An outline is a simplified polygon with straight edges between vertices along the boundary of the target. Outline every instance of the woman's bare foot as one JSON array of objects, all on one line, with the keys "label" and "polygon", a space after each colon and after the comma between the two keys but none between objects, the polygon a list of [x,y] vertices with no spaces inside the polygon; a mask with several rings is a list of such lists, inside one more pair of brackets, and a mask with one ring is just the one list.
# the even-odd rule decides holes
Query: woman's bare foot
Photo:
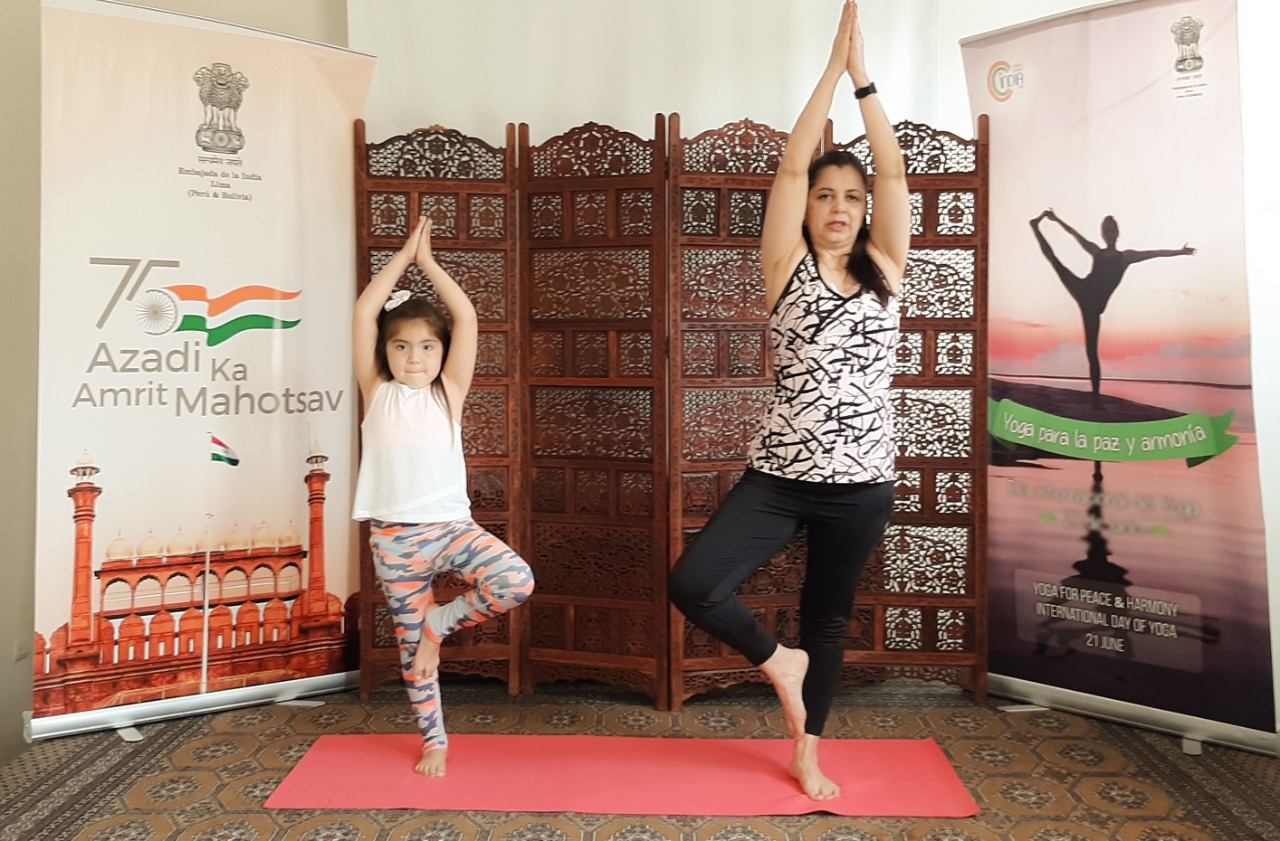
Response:
[{"label": "woman's bare foot", "polygon": [[771,681],[780,699],[793,738],[798,739],[803,736],[806,714],[803,700],[802,689],[809,662],[808,654],[804,650],[788,648],[779,644],[773,655],[761,665],[761,669]]},{"label": "woman's bare foot", "polygon": [[414,769],[416,773],[429,777],[444,777],[446,773],[447,748],[424,748],[421,759]]},{"label": "woman's bare foot", "polygon": [[818,765],[818,737],[806,734],[796,740],[792,759],[789,771],[792,777],[796,779],[807,796],[816,801],[833,799],[839,797],[841,793],[840,787],[823,773]]}]

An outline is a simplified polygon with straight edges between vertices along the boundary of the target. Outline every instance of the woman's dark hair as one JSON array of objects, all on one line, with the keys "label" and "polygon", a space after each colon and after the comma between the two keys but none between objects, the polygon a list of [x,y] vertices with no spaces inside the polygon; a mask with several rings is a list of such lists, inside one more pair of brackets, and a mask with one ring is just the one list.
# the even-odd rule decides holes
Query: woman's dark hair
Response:
[{"label": "woman's dark hair", "polygon": [[[846,268],[863,290],[868,290],[874,293],[882,306],[887,306],[891,293],[887,282],[882,273],[868,254],[869,230],[868,220],[864,219],[856,237]],[[808,171],[808,186],[812,189],[820,173],[828,167],[848,167],[854,169],[861,177],[865,187],[869,180],[867,172],[860,160],[850,152],[842,150],[832,150],[821,155],[810,164]],[[803,234],[807,245],[812,251],[813,245],[809,230],[805,225]]]},{"label": "woman's dark hair", "polygon": [[421,295],[409,298],[391,310],[382,310],[378,317],[378,333],[375,354],[378,370],[382,376],[389,380],[394,378],[389,367],[386,352],[386,343],[394,333],[396,326],[404,322],[419,320],[425,322],[435,337],[441,342],[443,354],[441,370],[430,385],[434,397],[446,411],[447,416],[452,420],[452,414],[442,377],[444,360],[448,358],[451,336],[451,329],[443,310]]}]

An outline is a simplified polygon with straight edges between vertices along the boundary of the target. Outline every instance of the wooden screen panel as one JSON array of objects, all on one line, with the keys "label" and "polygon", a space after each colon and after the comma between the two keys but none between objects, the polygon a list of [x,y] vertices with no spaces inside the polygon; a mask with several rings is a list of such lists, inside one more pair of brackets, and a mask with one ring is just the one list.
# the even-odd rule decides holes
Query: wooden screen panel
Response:
[{"label": "wooden screen panel", "polygon": [[[678,115],[671,115],[670,238],[672,471],[673,475],[671,550],[673,564],[744,471],[746,445],[754,433],[772,391],[764,286],[759,257],[759,240],[766,197],[786,143],[786,134],[747,119],[686,139],[680,137]],[[694,627],[673,607],[670,619],[673,706],[701,691],[764,678],[741,655]],[[798,642],[798,595],[805,568],[802,536],[746,582],[738,593],[768,629],[789,645]]]},{"label": "wooden screen panel", "polygon": [[[527,537],[524,518],[518,514],[523,482],[521,432],[523,360],[516,350],[522,342],[517,266],[516,181],[514,126],[508,125],[505,148],[497,148],[439,125],[369,144],[365,142],[363,121],[356,122],[358,294],[397,251],[422,214],[433,219],[433,245],[437,260],[460,284],[476,306],[480,323],[478,358],[473,387],[464,407],[464,449],[467,458],[469,491],[475,520],[522,553]],[[442,650],[442,671],[502,678],[514,694],[520,686],[524,631],[519,610],[451,636]],[[391,619],[371,565],[365,527],[362,531],[359,613],[361,648],[361,693],[366,697],[374,684],[399,677],[398,653]],[[432,284],[412,265],[396,286],[433,296]],[[461,589],[463,583],[443,576],[436,580],[437,599],[449,599]]]},{"label": "wooden screen panel", "polygon": [[[986,140],[964,141],[917,124],[901,123],[895,128],[908,161],[913,219],[913,247],[902,297],[903,323],[893,401],[899,444],[894,523],[864,575],[850,630],[845,672],[847,681],[881,680],[897,675],[962,683],[983,698],[986,686],[985,459],[985,216]],[[684,140],[677,115],[671,116],[672,464],[674,472],[671,547],[673,563],[741,474],[745,448],[773,386],[767,366],[767,323],[758,253],[759,218],[786,139],[784,134],[747,120]],[[673,706],[700,692],[764,678],[739,655],[691,625],[673,609],[670,623]],[[804,574],[804,532],[743,586],[741,596],[771,632],[788,645],[798,641],[798,590]],[[866,163],[870,156],[864,137],[846,145]]]},{"label": "wooden screen panel", "polygon": [[530,492],[523,501],[530,532],[530,560],[538,584],[531,598],[527,688],[548,681],[590,679],[637,689],[664,706],[669,696],[665,633],[666,619],[667,460],[665,259],[666,255],[665,123],[659,115],[651,141],[592,122],[531,147],[526,126],[520,126],[521,274],[525,297],[521,318],[527,329],[522,355],[529,361],[526,452]]},{"label": "wooden screen panel", "polygon": [[[985,118],[976,140],[965,140],[911,121],[894,127],[906,158],[913,217],[912,245],[902,291],[902,338],[899,345],[893,399],[898,450],[894,520],[883,543],[866,570],[857,602],[872,630],[865,648],[854,645],[846,655],[846,677],[864,679],[903,676],[960,683],[983,699],[987,683],[986,479],[987,357],[986,351],[987,141]],[[875,177],[866,136],[838,146],[855,153]]]}]

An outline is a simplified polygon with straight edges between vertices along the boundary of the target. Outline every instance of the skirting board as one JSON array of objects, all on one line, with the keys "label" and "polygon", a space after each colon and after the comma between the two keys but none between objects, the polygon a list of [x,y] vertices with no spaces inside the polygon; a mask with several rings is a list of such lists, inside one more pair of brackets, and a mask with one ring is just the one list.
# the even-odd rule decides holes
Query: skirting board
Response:
[{"label": "skirting board", "polygon": [[292,700],[304,697],[338,692],[359,686],[359,671],[341,673],[181,697],[32,719],[23,729],[27,742],[100,730],[118,729],[161,720],[216,712],[233,708]]},{"label": "skirting board", "polygon": [[1178,736],[1192,741],[1215,744],[1280,757],[1280,733],[1270,733],[1116,700],[999,675],[991,674],[988,678],[989,692],[995,696],[1037,704],[1062,711],[1075,713]]}]

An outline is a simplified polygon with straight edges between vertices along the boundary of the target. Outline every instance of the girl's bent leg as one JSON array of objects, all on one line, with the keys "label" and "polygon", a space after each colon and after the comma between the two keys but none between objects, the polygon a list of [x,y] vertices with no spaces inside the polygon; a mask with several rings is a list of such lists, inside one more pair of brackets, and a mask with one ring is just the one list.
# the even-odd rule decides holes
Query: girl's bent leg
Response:
[{"label": "girl's bent leg", "polygon": [[[437,674],[418,676],[412,667],[422,641],[425,616],[433,610],[432,581],[440,570],[434,562],[437,554],[423,554],[419,549],[431,542],[425,539],[428,530],[414,526],[373,526],[370,543],[373,563],[394,621],[404,682],[423,737],[423,761],[418,764],[417,772],[435,776],[443,775],[443,752],[448,742],[443,720]],[[427,752],[437,753],[429,764]]]},{"label": "girl's bent leg", "polygon": [[444,549],[445,568],[458,574],[466,580],[471,589],[429,613],[424,631],[429,638],[440,641],[455,631],[476,625],[488,619],[506,612],[524,602],[534,590],[533,576],[528,564],[506,544],[473,521],[459,521],[447,524],[449,538]]}]

